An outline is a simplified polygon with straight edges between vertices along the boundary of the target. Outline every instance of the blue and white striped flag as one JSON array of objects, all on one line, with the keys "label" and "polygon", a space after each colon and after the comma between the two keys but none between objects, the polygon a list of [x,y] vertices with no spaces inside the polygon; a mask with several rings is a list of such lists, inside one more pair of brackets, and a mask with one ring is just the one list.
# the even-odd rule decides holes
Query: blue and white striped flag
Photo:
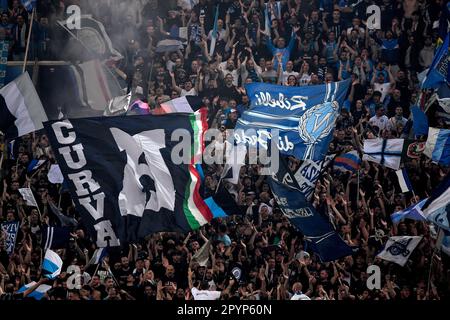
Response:
[{"label": "blue and white striped flag", "polygon": [[48,160],[42,160],[32,159],[30,163],[27,168],[27,172],[29,173],[38,169]]},{"label": "blue and white striped flag", "polygon": [[59,276],[62,270],[63,261],[57,253],[49,249],[46,252],[43,262],[42,267],[42,271],[44,276],[52,280]]},{"label": "blue and white striped flag", "polygon": [[450,175],[449,173],[442,183],[433,191],[431,196],[427,202],[424,205],[422,210],[427,220],[448,231],[450,231]]},{"label": "blue and white striped flag", "polygon": [[391,215],[391,219],[394,224],[398,223],[403,220],[407,218],[408,219],[419,221],[425,221],[426,219],[423,215],[421,208],[423,207],[428,198],[426,198],[415,204],[414,204],[407,208],[403,210],[396,212]]},{"label": "blue and white striped flag", "polygon": [[108,255],[107,250],[107,248],[99,248],[97,249],[96,249],[93,255],[88,264],[89,265],[96,265],[102,262],[103,258]]},{"label": "blue and white striped flag", "polygon": [[450,165],[450,129],[444,129],[434,128],[430,127],[429,129],[427,142],[425,147],[424,154],[436,162],[442,164],[446,166]]},{"label": "blue and white striped flag", "polygon": [[31,12],[36,6],[37,0],[22,0],[22,3],[25,8],[28,12]]},{"label": "blue and white striped flag", "polygon": [[413,191],[413,188],[406,170],[404,167],[403,169],[395,171],[398,178],[398,181],[402,191],[402,193]]},{"label": "blue and white striped flag", "polygon": [[[51,286],[44,284],[42,284],[34,291],[30,294],[29,293],[28,297],[33,298],[37,300],[40,300],[45,296],[46,292],[52,288]],[[17,292],[18,293],[22,293],[24,292],[35,285],[37,284],[34,281],[21,287]]]},{"label": "blue and white striped flag", "polygon": [[441,84],[446,83],[448,78],[448,60],[450,39],[449,38],[450,34],[448,32],[444,42],[439,48],[438,48],[436,52],[432,63],[426,76],[426,77],[422,83],[422,89],[434,89],[438,88]]}]

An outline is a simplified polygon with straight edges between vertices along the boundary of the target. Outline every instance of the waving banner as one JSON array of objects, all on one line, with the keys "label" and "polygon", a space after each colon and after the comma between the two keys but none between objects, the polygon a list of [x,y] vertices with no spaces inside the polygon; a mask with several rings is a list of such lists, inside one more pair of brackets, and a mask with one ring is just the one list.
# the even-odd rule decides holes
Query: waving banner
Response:
[{"label": "waving banner", "polygon": [[[195,165],[203,151],[202,134],[206,127],[206,109],[194,114],[185,114],[154,116],[108,117],[64,120],[47,122],[45,126],[59,165],[83,220],[96,241],[97,247],[117,246],[121,244],[133,242],[152,233],[161,231],[186,232],[200,227],[212,219],[212,214],[199,194],[201,181]],[[175,163],[173,155],[181,154],[188,158],[179,159],[181,163]]]},{"label": "waving banner", "polygon": [[313,251],[317,253],[323,262],[332,261],[353,254],[352,248],[340,237],[326,217],[321,215],[306,199],[294,177],[289,171],[284,160],[280,157],[280,170],[272,175],[268,180],[275,199],[283,214],[288,217],[292,225],[302,232]]},{"label": "waving banner", "polygon": [[[19,231],[19,222],[6,222],[2,224],[1,225],[1,229],[0,231],[5,234],[5,249],[7,254],[10,255],[14,252],[15,245],[18,231]],[[1,239],[1,235],[0,233],[0,237]]]},{"label": "waving banner", "polygon": [[278,148],[283,155],[292,155],[303,160],[311,159],[315,161],[323,159],[326,154],[340,109],[348,92],[350,80],[314,86],[291,87],[258,83],[253,83],[246,86],[247,93],[251,101],[250,110],[246,111],[238,121],[235,136],[237,140],[258,146],[265,147],[260,141],[266,138],[271,139],[273,131],[278,131]]}]

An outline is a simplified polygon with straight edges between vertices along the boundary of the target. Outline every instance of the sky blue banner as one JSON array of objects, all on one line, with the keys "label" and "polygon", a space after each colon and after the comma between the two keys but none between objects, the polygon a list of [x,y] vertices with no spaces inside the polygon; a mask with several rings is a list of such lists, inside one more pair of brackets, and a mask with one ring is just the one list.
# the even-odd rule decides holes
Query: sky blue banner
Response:
[{"label": "sky blue banner", "polygon": [[235,136],[237,143],[243,142],[266,147],[261,141],[268,138],[270,140],[275,130],[279,131],[278,141],[275,141],[281,153],[285,155],[292,155],[303,160],[310,159],[315,161],[323,159],[327,153],[329,142],[331,141],[336,121],[350,85],[350,80],[314,86],[292,87],[273,85],[261,83],[253,83],[246,86],[247,93],[251,101],[250,109],[244,113],[238,121]]}]

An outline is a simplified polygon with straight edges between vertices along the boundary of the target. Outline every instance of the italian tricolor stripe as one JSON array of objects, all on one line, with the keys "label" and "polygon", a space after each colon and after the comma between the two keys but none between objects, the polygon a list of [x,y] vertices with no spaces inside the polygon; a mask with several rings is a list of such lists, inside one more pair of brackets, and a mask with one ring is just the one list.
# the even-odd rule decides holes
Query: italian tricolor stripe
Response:
[{"label": "italian tricolor stripe", "polygon": [[204,148],[203,134],[207,128],[206,114],[207,110],[203,108],[193,114],[190,115],[190,120],[194,136],[194,140],[191,149],[191,162],[189,166],[189,182],[186,190],[185,199],[183,205],[183,209],[188,222],[192,229],[197,229],[212,220],[213,216],[209,208],[201,197],[199,193],[201,182],[200,176],[195,167],[196,163],[200,163]]}]

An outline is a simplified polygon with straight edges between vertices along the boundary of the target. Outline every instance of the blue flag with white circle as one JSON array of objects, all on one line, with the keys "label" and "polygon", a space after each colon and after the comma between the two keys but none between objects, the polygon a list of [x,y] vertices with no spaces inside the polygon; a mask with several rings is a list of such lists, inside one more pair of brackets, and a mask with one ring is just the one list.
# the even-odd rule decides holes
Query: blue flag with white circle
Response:
[{"label": "blue flag with white circle", "polygon": [[[238,143],[243,142],[267,149],[267,144],[260,142],[264,140],[276,139],[277,147],[283,155],[292,155],[303,160],[309,159],[316,161],[324,158],[333,135],[336,121],[350,86],[350,80],[335,82],[321,85],[298,87],[291,87],[258,83],[252,83],[246,86],[247,93],[251,102],[250,109],[244,113],[237,123],[235,137]],[[276,138],[275,131],[279,134]]]}]

